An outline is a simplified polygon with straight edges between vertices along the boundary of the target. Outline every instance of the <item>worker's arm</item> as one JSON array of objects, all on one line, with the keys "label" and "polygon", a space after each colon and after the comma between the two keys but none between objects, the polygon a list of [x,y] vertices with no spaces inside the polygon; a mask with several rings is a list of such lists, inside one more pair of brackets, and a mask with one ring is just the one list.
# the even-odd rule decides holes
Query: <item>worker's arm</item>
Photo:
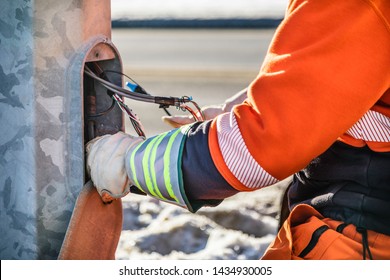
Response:
[{"label": "worker's arm", "polygon": [[[89,142],[86,148],[87,152],[87,170],[104,202],[108,202],[124,196],[129,193],[131,185],[136,186],[142,192],[163,200],[172,202],[194,211],[205,204],[214,205],[220,203],[222,199],[237,192],[227,184],[219,174],[211,160],[210,156],[202,157],[202,153],[208,152],[208,146],[201,145],[193,147],[198,151],[185,149],[183,144],[187,138],[197,142],[193,137],[197,138],[201,137],[198,144],[207,143],[207,131],[202,131],[204,125],[200,123],[192,124],[194,120],[192,116],[172,116],[163,120],[177,129],[146,140],[141,137],[133,137],[122,132],[112,135],[106,135],[95,139]],[[206,120],[210,120],[223,113],[228,112],[235,106],[243,102],[247,97],[247,88],[230,97],[223,104],[201,108]],[[207,187],[212,181],[217,182],[224,182],[222,187],[214,189],[223,193],[213,195],[207,201],[199,198],[187,198],[184,189],[185,181],[191,181],[193,185],[198,183]],[[199,154],[200,164],[216,177],[208,176],[208,182],[198,181],[203,177],[191,174],[182,180],[182,170],[178,162],[184,161],[182,165],[191,166],[195,159],[194,153]],[[137,143],[141,145],[132,149]],[[183,128],[187,123],[192,125]],[[171,160],[170,155],[174,155]],[[197,199],[201,199],[198,204]],[[189,199],[192,201],[190,205]]]},{"label": "worker's arm", "polygon": [[291,1],[285,20],[278,28],[258,77],[248,88],[248,99],[241,105],[235,107],[232,112],[218,116],[211,124],[208,141],[210,153],[215,165],[226,181],[237,190],[248,191],[266,186],[291,175],[303,168],[314,158],[323,152],[379,101],[390,85],[390,31],[388,19],[390,12],[390,2],[345,0],[347,1]]},{"label": "worker's arm", "polygon": [[[200,124],[187,141],[183,159],[183,171],[186,191],[191,200],[199,202],[203,200],[220,199],[233,193],[232,188],[238,191],[252,191],[275,183],[291,175],[305,167],[312,159],[319,155],[358,121],[383,95],[390,85],[390,72],[388,68],[390,61],[390,30],[388,22],[381,12],[390,17],[390,5],[374,6],[373,2],[351,0],[342,2],[320,1],[291,1],[285,20],[277,30],[262,68],[257,78],[248,88],[248,99],[242,104],[234,108],[232,112],[220,115],[210,123]],[[224,180],[216,180],[215,169]],[[202,162],[214,163],[214,168],[208,164],[203,168]]]},{"label": "worker's arm", "polygon": [[[379,100],[390,84],[390,48],[390,27],[384,15],[389,15],[389,2],[377,1],[381,6],[374,6],[375,1],[353,0],[335,1],[291,1],[285,20],[276,33],[258,77],[248,89],[248,97],[244,103],[234,107],[231,112],[219,115],[214,120],[189,125],[148,139],[130,147],[125,156],[126,171],[131,181],[143,191],[159,199],[179,205],[194,211],[203,205],[216,205],[223,199],[239,191],[252,191],[272,184],[291,175],[304,167],[314,158],[323,152],[366,113]],[[106,176],[98,172],[96,176]]]}]

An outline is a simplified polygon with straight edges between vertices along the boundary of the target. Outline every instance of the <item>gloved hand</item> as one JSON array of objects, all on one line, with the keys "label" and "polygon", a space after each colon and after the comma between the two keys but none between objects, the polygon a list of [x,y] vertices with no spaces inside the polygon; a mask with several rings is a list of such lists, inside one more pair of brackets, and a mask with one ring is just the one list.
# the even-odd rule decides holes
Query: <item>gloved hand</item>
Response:
[{"label": "gloved hand", "polygon": [[[195,121],[193,116],[191,115],[177,115],[175,116],[163,116],[162,119],[164,122],[175,128],[181,127],[181,126],[192,123]],[[204,116],[206,121],[207,120],[212,119],[221,114],[224,112],[222,106],[223,105],[214,105],[216,106],[211,106],[203,107],[202,110]]]},{"label": "gloved hand", "polygon": [[[243,102],[247,97],[247,89],[244,89],[239,92],[225,101],[222,105],[215,105],[203,107],[202,111],[206,121],[214,118],[223,113],[230,112],[234,106],[239,104]],[[163,121],[168,124],[175,128],[194,122],[194,118],[190,115],[178,115],[176,116],[166,116],[162,117]]]},{"label": "gloved hand", "polygon": [[106,135],[98,137],[88,142],[86,146],[87,158],[87,171],[90,175],[93,182],[98,192],[102,198],[103,202],[107,203],[111,202],[115,199],[120,198],[129,193],[130,185],[132,184],[128,178],[125,166],[125,156],[128,149],[145,139],[142,137],[134,137],[123,132],[119,132],[113,135]]}]

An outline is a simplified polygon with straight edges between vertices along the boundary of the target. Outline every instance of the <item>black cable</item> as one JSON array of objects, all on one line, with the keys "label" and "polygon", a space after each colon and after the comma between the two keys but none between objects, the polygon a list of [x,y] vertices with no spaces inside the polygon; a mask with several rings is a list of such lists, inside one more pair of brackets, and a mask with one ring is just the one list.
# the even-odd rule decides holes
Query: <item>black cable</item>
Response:
[{"label": "black cable", "polygon": [[[120,72],[121,71],[109,70],[104,70],[103,73],[113,73],[124,76],[125,77],[132,82],[137,86],[137,89],[134,91],[136,92],[148,95],[150,95],[139,83],[129,76],[124,73]],[[168,116],[172,116],[172,115],[165,106],[160,106],[161,110],[162,108]]]},{"label": "black cable", "polygon": [[85,71],[85,73],[92,78],[99,81],[103,86],[117,94],[121,96],[133,99],[140,101],[152,103],[156,103],[155,101],[155,97],[134,92],[123,88],[114,84],[99,77],[95,74],[89,70]]},{"label": "black cable", "polygon": [[125,77],[131,81],[136,85],[138,86],[140,90],[138,91],[134,91],[136,92],[148,95],[150,95],[141,85],[132,78],[124,73],[120,72],[121,71],[109,70],[104,70],[102,73],[102,74],[107,73],[113,73],[124,76]]},{"label": "black cable", "polygon": [[168,116],[172,116],[172,115],[168,110],[166,107],[162,107],[162,108]]},{"label": "black cable", "polygon": [[[164,109],[168,116],[171,116],[170,112],[166,109],[170,106],[174,106],[181,109],[186,110],[191,113],[195,120],[200,121],[204,120],[204,116],[202,111],[196,102],[193,101],[191,97],[185,96],[180,98],[174,97],[153,96],[148,93],[137,83],[131,78],[123,73],[118,71],[110,70],[101,71],[98,77],[87,65],[84,70],[85,74],[98,81],[107,89],[110,96],[116,95],[118,97],[124,97],[139,101],[158,104]],[[110,82],[105,72],[110,72],[125,76],[130,80],[135,83],[135,88],[130,90],[125,89]],[[196,111],[192,110],[188,105],[185,105],[185,103],[191,103],[196,109]],[[137,127],[136,130],[140,129],[142,131],[139,124],[134,125],[134,121],[132,120],[133,127]],[[120,105],[126,112],[128,110]]]},{"label": "black cable", "polygon": [[191,102],[191,98],[187,97],[177,98],[179,97],[173,97],[153,96],[149,94],[144,94],[128,90],[114,84],[104,79],[99,77],[88,68],[85,71],[86,74],[102,83],[103,86],[117,94],[121,96],[140,101],[159,104],[163,106],[174,106],[179,107],[183,103]]}]

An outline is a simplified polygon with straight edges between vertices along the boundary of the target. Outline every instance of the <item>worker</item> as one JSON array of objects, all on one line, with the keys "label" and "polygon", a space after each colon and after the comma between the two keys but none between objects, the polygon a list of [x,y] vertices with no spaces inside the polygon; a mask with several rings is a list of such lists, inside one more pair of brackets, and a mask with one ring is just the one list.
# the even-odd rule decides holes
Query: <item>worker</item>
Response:
[{"label": "worker", "polygon": [[104,201],[108,202],[135,190],[195,212],[203,206],[216,206],[226,198],[241,192],[251,192],[272,185],[293,175],[288,194],[290,213],[262,259],[390,259],[390,1],[378,0],[290,0],[285,17],[276,31],[258,75],[250,85],[223,105],[206,108],[209,120],[188,123],[188,118],[166,118],[178,128],[150,138],[134,137],[122,132],[100,137],[87,145],[87,163],[91,178]]}]

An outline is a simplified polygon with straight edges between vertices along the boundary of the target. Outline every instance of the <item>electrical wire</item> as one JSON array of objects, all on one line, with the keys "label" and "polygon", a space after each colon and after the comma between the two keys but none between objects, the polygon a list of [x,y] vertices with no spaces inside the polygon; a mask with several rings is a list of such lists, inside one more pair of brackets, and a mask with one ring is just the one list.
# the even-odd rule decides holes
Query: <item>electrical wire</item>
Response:
[{"label": "electrical wire", "polygon": [[121,96],[139,101],[159,104],[163,106],[173,106],[180,107],[180,105],[184,103],[191,102],[192,98],[185,96],[180,98],[176,97],[153,96],[149,94],[144,94],[125,89],[110,82],[100,77],[99,77],[88,68],[86,66],[85,73],[96,80],[97,80],[105,87],[115,93]]},{"label": "electrical wire", "polygon": [[142,124],[140,121],[130,108],[125,104],[122,101],[119,97],[114,95],[113,97],[117,102],[122,111],[126,113],[128,116],[135,130],[139,136],[143,136],[145,137],[144,129]]},{"label": "electrical wire", "polygon": [[[197,103],[192,100],[187,103],[191,103],[194,106],[196,110],[193,110],[192,108],[185,104],[182,104],[180,107],[185,109],[186,110],[191,113],[194,118],[195,121],[204,121],[205,119],[205,117],[201,109],[198,105]],[[188,96],[187,98],[189,98]]]},{"label": "electrical wire", "polygon": [[[171,115],[167,109],[170,106],[174,106],[190,113],[196,121],[202,121],[205,119],[202,110],[194,100],[190,97],[184,96],[180,98],[174,97],[153,96],[147,92],[136,82],[131,78],[123,73],[117,71],[109,70],[103,71],[96,62],[94,67],[98,68],[99,76],[96,74],[86,65],[84,70],[85,74],[99,82],[108,90],[108,94],[112,97],[121,109],[124,112],[128,115],[135,130],[140,136],[145,136],[143,127],[139,119],[123,101],[121,97],[143,102],[159,104],[162,109],[170,116]],[[125,89],[110,82],[106,74],[108,72],[115,73],[124,76],[133,82],[138,88],[139,92]],[[192,104],[196,109],[191,108],[188,104]]]},{"label": "electrical wire", "polygon": [[121,71],[109,70],[105,70],[101,73],[114,73],[125,77],[129,80],[131,81],[141,89],[141,92],[138,93],[141,93],[149,95],[151,94],[147,93],[145,89],[138,83],[132,78],[124,73],[120,72]]},{"label": "electrical wire", "polygon": [[[135,114],[132,111],[123,101],[120,96],[119,96],[114,92],[108,88],[106,87],[108,91],[107,94],[111,96],[113,99],[114,104],[117,103],[117,104],[122,111],[128,116],[133,127],[136,132],[139,136],[141,136],[145,137],[145,133],[142,124]],[[85,72],[86,74],[90,73],[93,75],[92,78],[95,78],[96,74],[86,65],[85,68]],[[94,65],[98,70],[100,73],[100,75],[104,73],[100,67],[96,62]],[[108,80],[108,77],[105,78]]]},{"label": "electrical wire", "polygon": [[114,84],[99,77],[91,71],[86,69],[85,73],[92,78],[98,81],[105,87],[109,90],[121,96],[131,98],[140,101],[152,103],[155,103],[155,98],[152,96],[145,95],[127,90]]},{"label": "electrical wire", "polygon": [[168,116],[172,116],[172,115],[168,110],[168,109],[164,107],[162,108]]}]

